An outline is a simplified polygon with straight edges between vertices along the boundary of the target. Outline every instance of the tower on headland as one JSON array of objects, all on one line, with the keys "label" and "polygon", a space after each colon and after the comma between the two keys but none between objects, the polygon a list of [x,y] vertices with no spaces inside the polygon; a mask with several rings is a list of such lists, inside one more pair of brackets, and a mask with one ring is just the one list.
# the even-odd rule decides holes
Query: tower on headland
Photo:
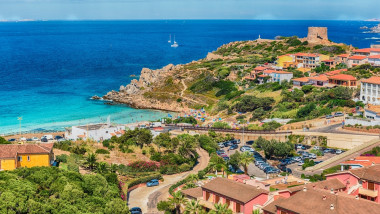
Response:
[{"label": "tower on headland", "polygon": [[309,43],[319,43],[328,42],[327,27],[309,27],[308,29],[308,33],[307,40]]}]

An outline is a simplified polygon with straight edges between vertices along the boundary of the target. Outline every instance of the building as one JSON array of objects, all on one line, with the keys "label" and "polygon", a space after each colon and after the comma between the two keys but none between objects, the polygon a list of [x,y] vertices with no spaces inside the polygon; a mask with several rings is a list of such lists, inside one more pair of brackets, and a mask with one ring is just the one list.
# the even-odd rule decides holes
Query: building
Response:
[{"label": "building", "polygon": [[333,179],[338,179],[346,185],[347,191],[346,189],[347,194],[354,195],[367,200],[377,202],[375,203],[380,204],[380,196],[379,198],[380,190],[380,165],[375,165],[371,166],[352,169],[345,171],[337,173],[326,175],[326,180]]},{"label": "building", "polygon": [[293,55],[295,56],[295,61],[298,67],[309,68],[315,68],[319,66],[323,60],[329,60],[329,56],[320,54],[302,53],[297,53]]},{"label": "building", "polygon": [[347,63],[347,67],[351,68],[356,66],[368,63],[368,59],[366,55],[355,55],[350,57],[349,56]]},{"label": "building", "polygon": [[312,85],[317,86],[323,87],[327,85],[329,81],[328,80],[327,76],[325,75],[321,75],[317,76],[309,77],[309,81],[310,81]]},{"label": "building", "polygon": [[294,60],[294,56],[293,56],[289,54],[285,54],[287,55],[278,56],[277,59],[277,66],[285,68],[291,67],[295,67],[296,65],[296,64]]},{"label": "building", "polygon": [[261,85],[264,81],[264,78],[267,77],[269,77],[267,82],[277,82],[281,84],[283,81],[287,81],[290,82],[290,81],[293,77],[293,73],[291,72],[287,72],[280,70],[281,71],[275,70],[267,70],[263,72],[263,75],[259,75],[259,81]]},{"label": "building", "polygon": [[338,75],[329,76],[327,77],[329,81],[329,85],[330,84],[338,86],[352,87],[356,87],[357,86],[356,82],[357,80],[354,76],[345,74],[336,74]]},{"label": "building", "polygon": [[380,67],[380,55],[372,55],[374,56],[369,56],[368,59],[368,63],[372,66],[376,67]]},{"label": "building", "polygon": [[371,78],[365,79],[361,81],[360,99],[363,103],[367,104],[380,105],[380,77],[372,76]]},{"label": "building", "polygon": [[271,203],[263,208],[263,213],[266,214],[329,214],[327,213],[336,214],[358,214],[377,213],[380,209],[380,205],[376,203],[356,197],[350,196],[344,193],[340,192],[337,193],[333,191],[328,190],[308,188],[305,188],[301,191],[300,191],[288,198],[281,197]]},{"label": "building", "polygon": [[202,206],[207,210],[214,209],[214,204],[219,203],[223,204],[227,204],[229,208],[235,213],[252,214],[252,210],[257,209],[253,207],[262,206],[268,199],[268,191],[260,189],[256,187],[231,180],[224,178],[215,178],[201,187],[202,192],[201,196],[199,187],[185,190],[181,192],[188,198],[197,199]]},{"label": "building", "polygon": [[80,139],[91,139],[97,141],[102,141],[108,139],[109,139],[113,136],[121,136],[125,131],[125,126],[123,125],[113,125],[110,123],[110,119],[108,117],[107,123],[96,124],[92,124],[81,126],[73,126],[70,128],[66,128],[66,130],[65,135],[67,139],[77,140]]},{"label": "building", "polygon": [[374,122],[379,122],[380,120],[380,106],[378,105],[374,105],[368,104],[368,105],[364,110],[364,117],[365,117],[369,119],[376,121]]},{"label": "building", "polygon": [[337,65],[336,64],[335,60],[331,59],[327,59],[329,60],[322,60],[322,64],[323,63],[327,66],[331,68],[333,68]]},{"label": "building", "polygon": [[314,43],[318,44],[323,43],[327,43],[329,42],[328,37],[327,31],[327,27],[308,27],[308,31],[307,40],[309,43]]},{"label": "building", "polygon": [[293,83],[293,86],[298,86],[309,85],[310,81],[309,83],[309,78],[307,77],[300,77],[302,78],[298,78],[292,79]]},{"label": "building", "polygon": [[26,144],[22,145],[14,144],[6,144],[0,145],[0,170],[11,170],[22,167],[26,167],[28,168],[38,166],[51,166],[54,161],[54,154],[52,150],[54,144]]},{"label": "building", "polygon": [[380,55],[380,48],[376,48],[372,47],[371,48],[357,49],[353,51],[353,54],[356,55],[367,56]]},{"label": "building", "polygon": [[324,75],[331,76],[339,74],[344,71],[347,71],[347,69],[337,69],[339,70],[328,71],[330,72],[325,72]]},{"label": "building", "polygon": [[341,55],[337,55],[335,58],[336,64],[342,64],[340,63],[347,64],[348,58],[349,58],[349,54],[339,54]]},{"label": "building", "polygon": [[343,171],[345,167],[348,167],[350,169],[354,169],[364,167],[368,167],[376,164],[380,164],[380,157],[374,156],[358,156],[353,160],[349,160],[341,163],[341,171]]}]

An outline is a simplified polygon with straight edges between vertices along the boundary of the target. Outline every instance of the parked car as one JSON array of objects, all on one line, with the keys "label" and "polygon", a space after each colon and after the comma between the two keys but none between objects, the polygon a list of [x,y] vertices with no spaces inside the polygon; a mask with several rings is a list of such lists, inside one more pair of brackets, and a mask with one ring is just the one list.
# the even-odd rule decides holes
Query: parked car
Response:
[{"label": "parked car", "polygon": [[223,150],[220,150],[216,151],[217,155],[225,154],[225,151]]},{"label": "parked car", "polygon": [[294,160],[297,161],[297,162],[302,160],[302,158],[300,157],[294,157]]},{"label": "parked car", "polygon": [[64,137],[58,135],[53,138],[56,140],[58,140],[63,138]]},{"label": "parked car", "polygon": [[220,148],[224,148],[225,147],[223,143],[219,143],[218,145]]},{"label": "parked car", "polygon": [[229,150],[234,150],[238,148],[238,145],[231,145],[229,148]]},{"label": "parked car", "polygon": [[231,165],[229,165],[229,171],[233,173],[239,174],[243,174],[245,172],[240,169],[241,168],[236,167],[236,168]]},{"label": "parked car", "polygon": [[286,167],[287,166],[280,165],[276,166],[279,167],[277,168],[284,172],[290,173],[291,175],[292,171],[291,169]]},{"label": "parked car", "polygon": [[130,213],[133,214],[142,214],[142,212],[141,208],[137,207],[134,207],[130,209]]},{"label": "parked car", "polygon": [[333,150],[329,149],[326,149],[322,151],[325,153],[329,153]]},{"label": "parked car", "polygon": [[36,137],[34,137],[33,136],[32,141],[39,141],[40,139]]},{"label": "parked car", "polygon": [[223,156],[224,161],[228,161],[230,158],[227,156]]},{"label": "parked car", "polygon": [[335,154],[341,154],[342,152],[343,151],[339,149],[335,151]]},{"label": "parked car", "polygon": [[254,141],[252,140],[248,141],[245,143],[248,145],[253,145]]},{"label": "parked car", "polygon": [[20,140],[21,141],[26,141],[26,138],[25,137],[21,137]]},{"label": "parked car", "polygon": [[297,151],[297,154],[301,155],[306,151]]},{"label": "parked car", "polygon": [[302,145],[297,145],[296,149],[302,149]]},{"label": "parked car", "polygon": [[53,136],[51,135],[44,135],[43,137],[49,140],[53,140]]},{"label": "parked car", "polygon": [[33,141],[33,139],[31,138],[27,138],[26,141]]},{"label": "parked car", "polygon": [[345,115],[341,112],[336,112],[334,115],[334,117],[340,117]]},{"label": "parked car", "polygon": [[48,139],[44,137],[42,137],[41,140],[41,142],[48,142]]},{"label": "parked car", "polygon": [[320,147],[318,146],[314,146],[313,149],[318,150],[320,150]]},{"label": "parked car", "polygon": [[236,139],[231,141],[233,142],[231,143],[236,144],[240,144],[242,142],[238,139]]},{"label": "parked car", "polygon": [[331,119],[335,117],[332,115],[326,115],[325,118],[327,119]]},{"label": "parked car", "polygon": [[159,185],[159,181],[156,179],[152,179],[151,181],[147,182],[146,186],[147,184],[147,187],[158,186]]},{"label": "parked car", "polygon": [[314,162],[315,164],[316,165],[323,162],[324,161],[316,161]]},{"label": "parked car", "polygon": [[304,161],[300,161],[298,164],[298,166],[302,166],[304,163]]},{"label": "parked car", "polygon": [[309,158],[314,159],[318,158],[317,157],[317,155],[312,153],[313,154],[309,154]]},{"label": "parked car", "polygon": [[301,148],[302,150],[306,150],[307,148],[307,147],[303,145]]},{"label": "parked car", "polygon": [[8,142],[15,142],[17,140],[13,138],[10,139],[8,139]]},{"label": "parked car", "polygon": [[234,144],[230,141],[226,141],[225,143],[224,141],[224,146],[227,147],[232,145]]}]

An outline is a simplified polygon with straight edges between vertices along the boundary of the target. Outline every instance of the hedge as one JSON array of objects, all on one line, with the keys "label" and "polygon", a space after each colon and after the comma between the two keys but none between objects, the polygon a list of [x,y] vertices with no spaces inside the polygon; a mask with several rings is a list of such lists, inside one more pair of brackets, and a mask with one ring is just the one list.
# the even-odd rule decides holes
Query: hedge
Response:
[{"label": "hedge", "polygon": [[163,178],[161,174],[157,174],[149,176],[136,179],[132,181],[128,184],[128,188],[129,188],[142,183],[145,183],[153,179],[155,179],[162,180]]}]

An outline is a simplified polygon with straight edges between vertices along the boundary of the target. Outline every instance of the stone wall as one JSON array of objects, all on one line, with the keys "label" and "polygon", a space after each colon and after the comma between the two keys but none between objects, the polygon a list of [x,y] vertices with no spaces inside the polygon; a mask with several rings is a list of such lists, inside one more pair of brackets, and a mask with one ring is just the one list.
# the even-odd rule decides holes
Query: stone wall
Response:
[{"label": "stone wall", "polygon": [[313,43],[328,42],[327,28],[325,27],[309,27],[308,29],[308,33],[307,40],[309,43]]}]

